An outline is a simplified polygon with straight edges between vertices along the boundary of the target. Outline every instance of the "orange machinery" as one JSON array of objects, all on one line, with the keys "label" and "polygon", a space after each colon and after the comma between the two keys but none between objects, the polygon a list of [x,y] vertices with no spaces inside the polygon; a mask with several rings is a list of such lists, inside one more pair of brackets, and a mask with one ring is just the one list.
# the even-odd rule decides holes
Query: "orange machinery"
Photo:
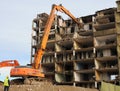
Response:
[{"label": "orange machinery", "polygon": [[80,28],[84,25],[78,21],[68,10],[61,5],[55,5],[55,3],[52,7],[51,13],[50,14],[45,27],[44,30],[43,39],[42,37],[41,44],[40,43],[39,48],[36,53],[34,59],[34,63],[33,63],[31,68],[29,67],[30,68],[26,67],[20,67],[20,68],[18,67],[11,69],[10,75],[12,76],[10,77],[19,77],[17,76],[22,77],[45,77],[45,76],[41,71],[41,60],[43,55],[45,51],[46,45],[48,40],[49,34],[51,27],[56,15],[55,12],[58,11],[63,12],[73,19],[78,25]]},{"label": "orange machinery", "polygon": [[0,67],[6,67],[15,66],[19,66],[19,64],[17,60],[7,60],[0,62]]}]

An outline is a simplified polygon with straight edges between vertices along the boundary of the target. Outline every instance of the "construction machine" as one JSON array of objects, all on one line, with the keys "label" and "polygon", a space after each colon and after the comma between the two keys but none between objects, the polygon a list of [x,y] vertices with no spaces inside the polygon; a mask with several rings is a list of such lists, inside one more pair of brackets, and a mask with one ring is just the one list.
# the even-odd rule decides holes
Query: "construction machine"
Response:
[{"label": "construction machine", "polygon": [[11,67],[6,69],[8,69],[8,71],[13,67],[19,66],[20,65],[18,61],[16,60],[5,60],[0,62],[0,86],[1,85],[3,84],[2,79],[3,81],[2,76],[6,75],[4,74],[9,75],[9,73],[6,73],[5,71],[1,71],[2,70],[5,68],[3,67]]},{"label": "construction machine", "polygon": [[15,66],[13,67],[18,66],[19,66],[19,62],[16,60],[7,60],[0,62],[0,67],[6,67]]},{"label": "construction machine", "polygon": [[42,55],[43,56],[45,51],[48,39],[50,30],[53,22],[55,18],[56,14],[55,15],[56,11],[58,11],[63,12],[69,16],[74,21],[78,24],[79,27],[81,27],[84,25],[77,20],[79,19],[77,19],[65,8],[61,5],[55,5],[55,3],[52,7],[50,14],[47,21],[44,29],[44,33],[40,44],[39,47],[39,48],[36,53],[34,59],[33,64],[32,62],[32,67],[18,67],[11,69],[11,72],[10,73],[11,77],[28,77],[26,78],[31,77],[36,77],[45,78],[45,76],[41,71],[42,67],[41,66]]}]

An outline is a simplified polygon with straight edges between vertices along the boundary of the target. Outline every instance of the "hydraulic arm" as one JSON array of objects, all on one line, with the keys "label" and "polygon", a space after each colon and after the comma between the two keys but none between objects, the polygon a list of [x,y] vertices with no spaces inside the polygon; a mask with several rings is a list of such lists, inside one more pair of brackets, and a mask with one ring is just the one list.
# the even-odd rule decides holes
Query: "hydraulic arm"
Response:
[{"label": "hydraulic arm", "polygon": [[4,67],[15,66],[19,66],[19,64],[17,60],[7,60],[0,62],[0,67]]},{"label": "hydraulic arm", "polygon": [[82,23],[79,22],[68,10],[61,5],[53,5],[52,8],[50,15],[48,19],[44,30],[44,34],[42,39],[41,44],[39,48],[40,48],[37,52],[35,56],[33,68],[38,69],[39,67],[40,62],[44,53],[48,39],[50,30],[55,17],[55,11],[59,11],[64,13],[68,15],[70,17],[77,23],[79,27],[82,27],[83,26]]}]

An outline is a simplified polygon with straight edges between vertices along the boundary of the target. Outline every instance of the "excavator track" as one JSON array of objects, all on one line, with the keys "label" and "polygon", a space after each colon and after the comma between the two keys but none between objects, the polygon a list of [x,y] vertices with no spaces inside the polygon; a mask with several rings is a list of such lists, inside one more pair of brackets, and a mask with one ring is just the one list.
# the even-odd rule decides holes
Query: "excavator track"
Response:
[{"label": "excavator track", "polygon": [[37,78],[32,77],[28,78],[23,78],[11,80],[11,84],[14,85],[24,85],[22,84],[29,85],[33,85],[46,84],[52,84],[52,81],[45,78]]},{"label": "excavator track", "polygon": [[12,79],[10,83],[12,85],[20,85],[24,84],[24,79],[20,78],[16,79]]}]

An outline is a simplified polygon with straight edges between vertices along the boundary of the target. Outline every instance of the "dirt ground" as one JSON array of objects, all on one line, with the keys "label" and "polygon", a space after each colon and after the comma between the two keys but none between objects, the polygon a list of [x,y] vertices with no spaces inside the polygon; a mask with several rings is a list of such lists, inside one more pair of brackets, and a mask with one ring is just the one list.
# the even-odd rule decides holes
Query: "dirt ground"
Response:
[{"label": "dirt ground", "polygon": [[[41,84],[33,85],[11,85],[9,91],[98,91],[97,89],[93,89],[78,87],[71,86],[61,85],[63,86],[59,85],[54,85],[47,83],[39,83]],[[4,88],[1,84],[0,89],[0,91],[3,91],[3,87]]]}]

